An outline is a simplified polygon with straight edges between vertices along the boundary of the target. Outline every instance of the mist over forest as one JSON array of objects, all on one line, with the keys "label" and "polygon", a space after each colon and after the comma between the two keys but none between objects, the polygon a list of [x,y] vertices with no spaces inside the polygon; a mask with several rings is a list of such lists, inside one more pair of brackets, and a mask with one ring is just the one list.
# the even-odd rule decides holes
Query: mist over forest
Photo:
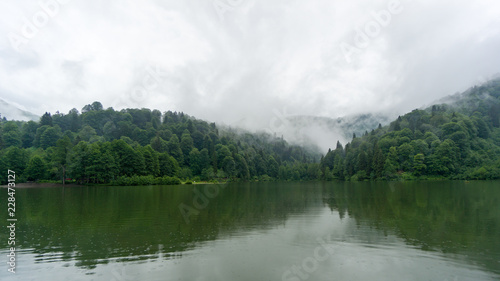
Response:
[{"label": "mist over forest", "polygon": [[[496,179],[500,177],[500,78],[471,88],[461,94],[449,98],[449,103],[435,104],[428,108],[414,110],[397,118],[391,122],[376,123],[379,116],[363,115],[353,119],[330,119],[300,116],[281,120],[282,128],[295,130],[295,135],[285,137],[274,132],[253,132],[207,122],[180,112],[128,108],[116,112],[112,107],[106,108],[98,101],[84,106],[81,110],[73,109],[66,114],[58,112],[52,114],[47,112],[37,121],[9,121],[4,117],[1,121],[1,168],[14,167],[21,181],[71,181],[79,183],[126,185],[157,184],[178,184],[190,181],[211,181],[338,180],[417,179],[438,178],[461,179]],[[322,150],[320,144],[330,145],[328,151]],[[346,142],[351,131],[353,136]]]}]

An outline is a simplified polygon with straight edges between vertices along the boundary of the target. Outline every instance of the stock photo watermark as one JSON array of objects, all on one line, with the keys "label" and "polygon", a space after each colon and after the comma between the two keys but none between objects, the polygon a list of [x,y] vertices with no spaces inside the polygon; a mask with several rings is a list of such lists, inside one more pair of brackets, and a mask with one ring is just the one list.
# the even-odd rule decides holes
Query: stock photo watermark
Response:
[{"label": "stock photo watermark", "polygon": [[225,19],[225,14],[234,10],[242,6],[247,0],[213,0],[212,4],[218,16],[220,21],[224,21]]},{"label": "stock photo watermark", "polygon": [[190,216],[197,215],[201,212],[200,211],[208,207],[210,203],[210,199],[213,199],[218,196],[220,192],[224,189],[226,185],[214,184],[208,184],[203,187],[203,192],[199,190],[195,185],[193,189],[194,196],[192,202],[192,206],[184,203],[180,203],[178,207],[187,225],[190,223]]},{"label": "stock photo watermark", "polygon": [[295,143],[305,144],[311,141],[307,138],[307,134],[304,130],[304,126],[295,126],[294,122],[290,121],[290,118],[297,115],[290,114],[285,106],[281,111],[275,108],[272,110],[273,114],[269,121],[269,126],[264,131],[273,136],[280,137],[285,135],[290,138],[286,141],[291,141]]},{"label": "stock photo watermark", "polygon": [[305,258],[302,261],[299,265],[294,265],[292,266],[282,274],[282,281],[293,281],[308,280],[314,272],[318,270],[322,262],[324,262],[332,256],[335,252],[334,246],[325,241],[325,239],[321,238],[317,238],[316,240],[319,245],[313,250],[312,255]]},{"label": "stock photo watermark", "polygon": [[340,49],[345,58],[348,63],[351,63],[353,59],[352,56],[361,54],[364,49],[368,48],[372,40],[379,36],[384,28],[387,28],[391,23],[394,16],[400,14],[404,9],[404,7],[400,0],[391,0],[387,5],[386,9],[371,12],[371,19],[366,22],[362,28],[356,28],[354,37],[352,39],[352,44],[348,43],[344,41],[340,43]]},{"label": "stock photo watermark", "polygon": [[134,278],[129,275],[126,271],[126,267],[125,265],[121,266],[119,270],[115,269],[117,268],[113,268],[111,272],[112,276],[113,277],[109,280],[112,281],[126,281],[130,280],[131,281],[135,280]]},{"label": "stock photo watermark", "polygon": [[287,110],[285,106],[282,111],[276,110],[278,109],[273,109],[273,118],[272,116],[269,122],[269,127],[265,130],[270,134],[280,134],[285,132],[285,130],[289,129],[291,125],[290,121],[288,119],[291,115],[287,113]]},{"label": "stock photo watermark", "polygon": [[10,32],[8,35],[9,40],[13,49],[17,51],[20,51],[22,47],[29,43],[29,41],[35,37],[39,32],[43,28],[55,17],[59,14],[62,6],[67,4],[74,0],[47,0],[38,2],[39,8],[30,18],[26,17],[23,17],[23,24],[18,32]]},{"label": "stock photo watermark", "polygon": [[16,225],[17,219],[15,218],[16,214],[16,209],[15,202],[16,204],[15,191],[15,172],[9,169],[7,174],[8,180],[8,186],[7,190],[8,194],[7,201],[7,212],[8,216],[7,223],[7,228],[9,233],[8,238],[8,254],[7,256],[8,272],[16,273]]}]

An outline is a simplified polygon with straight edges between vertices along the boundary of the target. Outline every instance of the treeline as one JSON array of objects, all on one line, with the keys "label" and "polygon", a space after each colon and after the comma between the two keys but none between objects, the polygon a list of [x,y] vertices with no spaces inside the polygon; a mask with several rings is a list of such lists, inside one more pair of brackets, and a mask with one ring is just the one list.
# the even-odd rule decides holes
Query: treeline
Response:
[{"label": "treeline", "polygon": [[[45,113],[38,122],[28,122],[0,120],[0,170],[5,172],[9,169],[16,172],[18,182],[27,181],[56,181],[68,179],[78,183],[130,185],[177,184],[182,181],[245,180],[269,181],[274,180],[383,180],[440,178],[457,179],[500,179],[500,80],[494,80],[481,86],[471,88],[450,104],[435,105],[425,110],[415,110],[399,118],[386,127],[381,126],[359,137],[353,136],[353,140],[344,146],[338,142],[336,148],[320,158],[319,154],[267,134],[253,134],[226,129],[220,130],[215,124],[196,119],[183,113],[143,109],[126,109],[119,111],[110,108],[106,109],[98,102],[84,106],[81,113],[74,108],[66,114],[58,113]],[[3,176],[0,181],[5,184],[7,177]]]},{"label": "treeline", "polygon": [[473,87],[466,92],[455,102],[451,104],[435,105],[425,110],[415,110],[399,118],[386,127],[380,126],[376,129],[366,133],[360,138],[353,136],[353,140],[344,147],[338,142],[335,150],[330,150],[320,161],[322,179],[329,180],[335,179],[344,180],[437,178],[462,179],[500,179],[500,80],[496,80],[479,87]]},{"label": "treeline", "polygon": [[[178,184],[182,180],[259,180],[287,179],[304,180],[317,178],[319,155],[265,134],[236,133],[229,130],[219,130],[215,124],[199,120],[182,113],[168,111],[162,114],[159,110],[139,109],[125,109],[117,112],[112,108],[104,109],[100,102],[95,102],[84,107],[81,114],[77,109],[72,109],[66,114],[59,113],[53,114],[45,113],[38,122],[5,121],[0,122],[0,171],[10,169],[16,172],[18,182],[25,181],[56,181],[68,179],[78,183],[134,185],[151,184]],[[290,178],[281,178],[286,174],[290,174]],[[7,177],[1,177],[4,184]]]}]

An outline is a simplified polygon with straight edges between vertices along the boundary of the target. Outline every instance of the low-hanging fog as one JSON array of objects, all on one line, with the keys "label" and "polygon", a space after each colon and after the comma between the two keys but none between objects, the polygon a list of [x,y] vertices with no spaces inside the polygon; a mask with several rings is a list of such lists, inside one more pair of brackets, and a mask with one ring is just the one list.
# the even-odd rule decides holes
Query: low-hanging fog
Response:
[{"label": "low-hanging fog", "polygon": [[[371,113],[385,120],[485,81],[500,71],[500,2],[493,0],[396,1],[388,0],[330,1],[326,0],[296,1],[285,0],[133,1],[5,0],[0,5],[0,98],[25,110],[40,115],[46,112],[66,112],[97,100],[107,107],[118,109],[129,107],[144,107],[185,112],[195,117],[252,130],[275,132],[291,139],[297,130],[284,127],[285,121],[297,116],[312,116],[334,118]],[[337,139],[348,141],[336,129],[326,130],[315,122],[300,129],[324,149],[335,145]]]}]

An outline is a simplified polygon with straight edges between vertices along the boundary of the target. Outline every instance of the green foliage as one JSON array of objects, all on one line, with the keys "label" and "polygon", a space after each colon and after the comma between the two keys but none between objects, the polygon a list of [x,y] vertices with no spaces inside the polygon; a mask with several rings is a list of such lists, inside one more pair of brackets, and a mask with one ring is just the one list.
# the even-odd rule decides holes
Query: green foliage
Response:
[{"label": "green foliage", "polygon": [[140,175],[144,173],[145,169],[145,165],[144,156],[138,151],[133,148],[127,143],[121,139],[119,140],[114,140],[111,144],[111,149],[119,168],[119,175],[127,176]]},{"label": "green foliage", "polygon": [[427,166],[424,163],[425,158],[424,154],[420,153],[414,156],[414,164],[413,169],[414,173],[416,176],[420,176],[426,173]]},{"label": "green foliage", "polygon": [[105,109],[98,101],[84,107],[81,114],[74,108],[67,113],[44,114],[39,122],[0,122],[0,168],[15,170],[19,180],[56,180],[69,178],[78,183],[121,184],[125,185],[177,183],[179,178],[186,180],[255,180],[263,181],[284,180],[359,180],[437,178],[441,177],[455,179],[495,179],[500,177],[500,81],[494,81],[480,87],[472,88],[450,105],[436,105],[424,110],[415,110],[398,118],[388,126],[379,128],[361,137],[356,137],[344,146],[337,141],[335,150],[330,150],[319,160],[319,153],[286,143],[283,139],[264,134],[252,134],[230,129],[219,129],[215,124],[196,119],[181,112],[161,112],[148,109],[125,109],[117,112],[111,108]]},{"label": "green foliage", "polygon": [[269,156],[267,163],[268,169],[269,173],[268,171],[269,176],[273,177],[277,177],[278,173],[279,166],[277,162],[274,158],[273,156]]},{"label": "green foliage", "polygon": [[111,185],[122,186],[136,186],[157,185],[177,185],[181,184],[181,180],[179,178],[166,176],[160,177],[155,177],[151,175],[145,176],[135,176],[129,177],[121,176],[116,179],[111,181]]},{"label": "green foliage", "polygon": [[28,163],[29,157],[29,155],[27,151],[18,147],[14,146],[8,148],[1,154],[4,154],[2,158],[4,159],[6,164],[7,164],[8,169],[15,171],[17,177],[21,177]]},{"label": "green foliage", "polygon": [[372,163],[372,167],[374,174],[376,178],[381,178],[383,175],[385,163],[385,158],[381,149],[376,144],[374,151],[374,153]]},{"label": "green foliage", "polygon": [[160,172],[159,165],[159,159],[158,152],[156,152],[149,144],[141,149],[142,154],[144,159],[144,165],[145,171],[144,169],[143,174],[151,174],[155,176],[159,176]]},{"label": "green foliage", "polygon": [[189,158],[190,168],[194,175],[200,175],[203,167],[202,168],[201,158],[201,154],[197,148],[193,148],[189,154]]},{"label": "green foliage", "polygon": [[185,163],[184,162],[184,155],[179,142],[177,135],[173,135],[170,139],[167,146],[168,150],[168,153],[172,156],[181,164]]},{"label": "green foliage", "polygon": [[15,122],[11,121],[4,123],[1,130],[0,129],[1,135],[1,142],[3,147],[9,147],[13,146],[17,147],[21,147],[22,142],[21,141],[21,136],[20,131],[18,126]]},{"label": "green foliage", "polygon": [[97,136],[97,133],[95,129],[88,125],[86,125],[79,131],[78,136],[80,139],[81,140],[88,142],[94,137]]},{"label": "green foliage", "polygon": [[[429,178],[441,177],[455,179],[493,179],[500,178],[498,163],[500,156],[500,131],[496,122],[498,115],[494,112],[500,104],[500,80],[490,82],[485,86],[471,89],[450,105],[436,105],[424,110],[415,110],[399,118],[387,127],[380,127],[377,134],[366,135],[361,138],[357,138],[347,145],[343,155],[330,150],[322,159],[321,163],[324,179],[333,178],[330,171],[343,171],[346,178],[351,180],[378,179],[413,179],[418,177]],[[343,161],[333,159],[340,156]],[[487,89],[490,94],[484,94]]]},{"label": "green foliage", "polygon": [[162,153],[160,154],[159,155],[159,163],[160,175],[163,176],[175,176],[179,175],[180,169],[180,167],[176,159],[167,153]]},{"label": "green foliage", "polygon": [[25,148],[31,147],[35,138],[38,127],[37,123],[33,121],[27,121],[29,122],[23,124],[22,127],[21,134],[22,147]]},{"label": "green foliage", "polygon": [[47,112],[41,117],[40,122],[40,127],[43,126],[53,126],[53,122],[52,117],[50,113]]},{"label": "green foliage", "polygon": [[60,128],[58,127],[47,127],[43,132],[40,137],[40,147],[44,149],[55,146],[57,141],[61,136]]},{"label": "green foliage", "polygon": [[46,165],[44,160],[39,156],[38,155],[34,155],[30,160],[25,172],[28,180],[35,181],[46,178],[45,177],[46,169]]}]

